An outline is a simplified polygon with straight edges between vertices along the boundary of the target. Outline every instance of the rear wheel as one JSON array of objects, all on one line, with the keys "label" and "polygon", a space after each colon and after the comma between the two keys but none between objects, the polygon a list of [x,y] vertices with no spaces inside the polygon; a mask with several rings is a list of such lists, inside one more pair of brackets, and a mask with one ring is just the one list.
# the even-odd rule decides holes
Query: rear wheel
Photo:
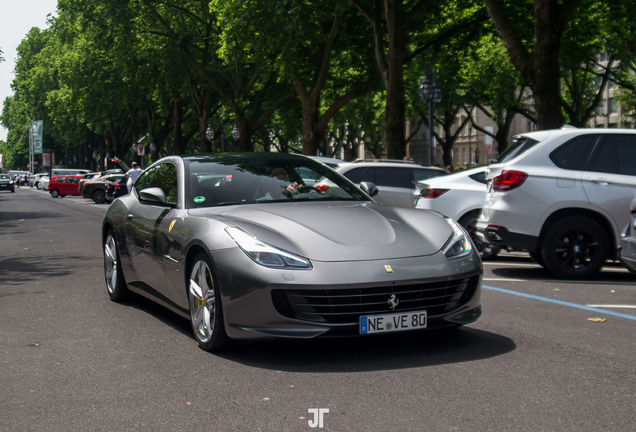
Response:
[{"label": "rear wheel", "polygon": [[559,278],[583,279],[588,278],[597,274],[608,257],[609,249],[609,241],[604,229],[596,222],[586,217],[572,216],[558,221],[547,230],[542,247],[542,255],[546,268]]},{"label": "rear wheel", "polygon": [[56,198],[60,196],[60,194],[58,190],[56,189],[52,189],[50,193],[53,198]]},{"label": "rear wheel", "polygon": [[111,300],[117,302],[125,299],[129,294],[121,267],[120,262],[120,256],[116,241],[114,238],[112,230],[108,230],[104,244],[104,270],[107,289]]},{"label": "rear wheel", "polygon": [[475,225],[479,212],[472,212],[460,218],[459,222],[468,232],[480,255],[483,261],[495,258],[501,250],[501,246],[488,243],[481,241],[475,234]]},{"label": "rear wheel", "polygon": [[93,192],[92,197],[95,203],[100,204],[104,203],[106,199],[105,194],[105,193],[102,189],[98,189]]},{"label": "rear wheel", "polygon": [[188,281],[188,293],[191,325],[196,339],[201,348],[208,351],[219,351],[226,347],[229,341],[224,325],[222,305],[219,290],[212,269],[211,261],[207,254],[201,253],[195,257],[190,270],[190,277]]}]

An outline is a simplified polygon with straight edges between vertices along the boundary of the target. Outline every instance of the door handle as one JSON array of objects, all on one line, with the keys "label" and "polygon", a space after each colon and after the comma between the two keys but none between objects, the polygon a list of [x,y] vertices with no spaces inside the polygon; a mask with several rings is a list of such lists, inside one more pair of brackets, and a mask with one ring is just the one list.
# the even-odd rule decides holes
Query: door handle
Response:
[{"label": "door handle", "polygon": [[127,213],[127,219],[129,219],[129,220],[133,218],[134,216],[134,215],[129,213],[128,215]]},{"label": "door handle", "polygon": [[593,183],[600,184],[598,185],[606,186],[612,183],[611,181],[604,179],[591,179],[590,181]]}]

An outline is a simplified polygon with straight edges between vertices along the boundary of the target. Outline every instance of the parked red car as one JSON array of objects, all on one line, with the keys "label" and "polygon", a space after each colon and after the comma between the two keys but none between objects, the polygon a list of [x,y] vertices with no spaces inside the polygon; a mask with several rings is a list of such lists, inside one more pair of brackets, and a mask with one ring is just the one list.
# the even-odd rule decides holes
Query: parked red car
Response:
[{"label": "parked red car", "polygon": [[49,183],[48,189],[51,196],[55,198],[59,197],[63,197],[67,195],[74,195],[78,196],[82,194],[79,191],[80,180],[82,179],[82,175],[62,175],[60,176],[56,176],[51,179]]}]

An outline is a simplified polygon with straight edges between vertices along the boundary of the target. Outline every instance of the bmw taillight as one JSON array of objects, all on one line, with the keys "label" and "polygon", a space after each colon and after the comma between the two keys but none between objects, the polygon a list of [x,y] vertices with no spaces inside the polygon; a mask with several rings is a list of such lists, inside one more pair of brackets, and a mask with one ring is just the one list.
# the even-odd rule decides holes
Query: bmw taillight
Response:
[{"label": "bmw taillight", "polygon": [[493,179],[493,183],[492,187],[494,191],[499,192],[504,192],[512,190],[517,188],[523,184],[527,178],[528,174],[524,172],[508,170],[504,170],[501,174]]},{"label": "bmw taillight", "polygon": [[449,191],[449,189],[423,188],[420,192],[420,196],[424,198],[436,198],[440,196]]}]

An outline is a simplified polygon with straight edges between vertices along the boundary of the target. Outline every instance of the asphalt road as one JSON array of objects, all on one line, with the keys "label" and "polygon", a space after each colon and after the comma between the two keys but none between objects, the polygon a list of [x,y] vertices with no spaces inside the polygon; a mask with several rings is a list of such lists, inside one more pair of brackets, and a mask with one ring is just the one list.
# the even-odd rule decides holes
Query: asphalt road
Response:
[{"label": "asphalt road", "polygon": [[365,338],[242,344],[219,356],[198,349],[188,321],[138,296],[120,305],[109,300],[104,283],[100,228],[106,207],[81,198],[53,198],[42,192],[22,187],[14,194],[0,192],[0,431],[309,431],[314,417],[308,409],[328,408],[323,418],[326,431],[636,431],[636,278],[618,266],[609,266],[599,279],[589,283],[557,281],[523,254],[507,254],[484,266],[483,316],[478,322],[454,332],[406,333]]}]

